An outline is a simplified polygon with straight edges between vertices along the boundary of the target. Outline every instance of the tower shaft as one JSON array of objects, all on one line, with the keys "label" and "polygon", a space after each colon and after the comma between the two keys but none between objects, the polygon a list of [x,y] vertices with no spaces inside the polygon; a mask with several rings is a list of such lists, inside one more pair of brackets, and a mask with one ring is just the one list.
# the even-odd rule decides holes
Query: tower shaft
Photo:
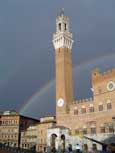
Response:
[{"label": "tower shaft", "polygon": [[55,56],[56,60],[56,100],[57,102],[59,98],[63,98],[64,100],[65,105],[64,105],[61,110],[61,108],[56,107],[57,109],[55,110],[59,111],[60,110],[62,112],[66,112],[64,111],[68,112],[69,111],[69,107],[70,105],[73,101],[73,88],[72,71],[72,62],[71,53],[70,49],[66,48],[60,48],[56,50],[56,58]]},{"label": "tower shaft", "polygon": [[73,42],[72,38],[72,34],[69,30],[69,18],[62,13],[62,14],[59,15],[56,20],[56,33],[54,33],[53,38],[53,42],[55,50],[56,74],[56,116],[60,116],[62,114],[69,113],[70,104],[72,104],[73,100],[73,87],[72,70],[72,46]]}]

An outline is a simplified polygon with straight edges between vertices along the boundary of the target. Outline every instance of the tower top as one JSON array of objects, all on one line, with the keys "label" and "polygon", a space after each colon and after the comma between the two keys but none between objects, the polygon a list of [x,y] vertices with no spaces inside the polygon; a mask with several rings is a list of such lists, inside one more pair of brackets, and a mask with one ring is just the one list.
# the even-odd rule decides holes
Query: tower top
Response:
[{"label": "tower top", "polygon": [[61,8],[59,15],[60,16],[64,15],[64,8]]},{"label": "tower top", "polygon": [[56,21],[56,31],[53,35],[53,40],[54,48],[56,49],[61,48],[65,48],[63,47],[67,48],[71,50],[72,48],[73,41],[72,38],[72,33],[70,31],[69,23],[69,19],[68,17],[64,15],[64,9],[61,9],[60,14],[57,16]]}]

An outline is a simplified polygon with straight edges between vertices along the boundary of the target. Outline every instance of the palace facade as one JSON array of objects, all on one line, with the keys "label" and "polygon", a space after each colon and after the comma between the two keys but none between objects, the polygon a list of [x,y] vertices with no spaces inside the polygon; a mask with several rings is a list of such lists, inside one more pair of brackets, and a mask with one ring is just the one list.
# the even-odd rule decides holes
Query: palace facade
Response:
[{"label": "palace facade", "polygon": [[[91,135],[96,135],[104,133],[114,133],[115,127],[114,121],[115,115],[115,68],[110,71],[103,73],[101,73],[100,69],[96,68],[92,71],[91,76],[93,97],[76,101],[74,98],[73,91],[72,67],[72,51],[73,37],[71,31],[70,33],[69,17],[65,16],[63,12],[62,11],[58,17],[57,15],[56,22],[56,31],[53,35],[53,43],[55,50],[55,57],[56,79],[56,116],[57,126],[65,127],[69,129],[72,136],[73,135],[78,135],[82,134],[86,135],[90,134]],[[97,136],[98,140],[100,139]]]}]

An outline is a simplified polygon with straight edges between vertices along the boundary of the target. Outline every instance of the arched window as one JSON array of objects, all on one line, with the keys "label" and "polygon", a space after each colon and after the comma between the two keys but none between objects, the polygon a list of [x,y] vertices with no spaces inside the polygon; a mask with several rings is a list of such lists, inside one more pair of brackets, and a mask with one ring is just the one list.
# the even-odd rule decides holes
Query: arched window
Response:
[{"label": "arched window", "polygon": [[100,88],[98,88],[98,93],[101,94],[102,93],[102,89]]},{"label": "arched window", "polygon": [[60,22],[58,26],[60,31],[61,31],[61,24]]},{"label": "arched window", "polygon": [[107,110],[108,110],[112,109],[112,105],[110,101],[108,104],[107,102]]},{"label": "arched window", "polygon": [[82,106],[81,111],[82,114],[86,113],[86,107],[84,106]]},{"label": "arched window", "polygon": [[91,127],[91,134],[96,134],[96,127]]},{"label": "arched window", "polygon": [[94,108],[93,104],[90,104],[89,111],[90,112],[94,112]]},{"label": "arched window", "polygon": [[75,134],[78,135],[79,135],[79,129],[75,129]]},{"label": "arched window", "polygon": [[105,127],[103,126],[101,127],[100,128],[100,133],[105,133]]},{"label": "arched window", "polygon": [[87,134],[87,128],[83,128],[83,134]]},{"label": "arched window", "polygon": [[66,23],[64,24],[65,32],[67,30]]},{"label": "arched window", "polygon": [[74,115],[78,115],[78,110],[75,106],[74,111]]},{"label": "arched window", "polygon": [[114,130],[113,126],[112,126],[108,127],[108,129],[109,133],[113,133],[114,131]]},{"label": "arched window", "polygon": [[100,106],[98,107],[99,109],[99,111],[103,111],[103,104],[102,103],[98,105]]}]

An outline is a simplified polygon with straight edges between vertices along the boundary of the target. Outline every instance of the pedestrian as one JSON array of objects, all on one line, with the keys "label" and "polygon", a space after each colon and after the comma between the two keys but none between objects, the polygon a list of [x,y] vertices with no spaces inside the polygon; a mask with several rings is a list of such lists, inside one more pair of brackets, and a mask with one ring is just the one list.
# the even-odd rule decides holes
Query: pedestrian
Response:
[{"label": "pedestrian", "polygon": [[82,153],[89,153],[88,149],[88,145],[86,144],[84,144],[83,147]]},{"label": "pedestrian", "polygon": [[68,153],[72,153],[73,152],[72,147],[72,145],[70,143],[68,146]]},{"label": "pedestrian", "polygon": [[105,145],[103,145],[101,153],[112,153],[111,148],[110,150],[109,146]]},{"label": "pedestrian", "polygon": [[79,144],[76,144],[76,153],[80,153],[81,152],[81,148]]},{"label": "pedestrian", "polygon": [[94,142],[92,145],[92,151],[91,149],[90,153],[101,153],[99,152],[101,151],[97,150],[97,146]]}]

